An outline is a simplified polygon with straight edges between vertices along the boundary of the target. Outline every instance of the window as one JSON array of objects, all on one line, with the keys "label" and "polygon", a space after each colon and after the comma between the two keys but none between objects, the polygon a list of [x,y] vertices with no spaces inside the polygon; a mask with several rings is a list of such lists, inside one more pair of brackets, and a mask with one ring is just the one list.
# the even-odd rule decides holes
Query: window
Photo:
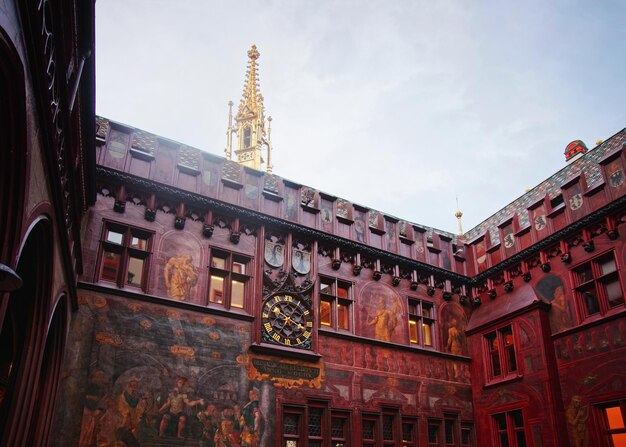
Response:
[{"label": "window", "polygon": [[445,446],[458,446],[458,420],[456,416],[452,415],[444,415],[444,434]]},{"label": "window", "polygon": [[624,307],[624,297],[619,278],[619,270],[613,253],[609,252],[594,259],[573,269],[573,277],[580,310],[582,315],[586,318],[596,315],[603,315],[614,309]]},{"label": "window", "polygon": [[461,423],[461,447],[470,447],[474,445],[473,434],[473,425],[468,423]]},{"label": "window", "polygon": [[99,269],[99,280],[115,283],[119,287],[130,286],[147,290],[147,274],[149,266],[150,248],[152,233],[137,228],[105,221],[101,243],[101,257]]},{"label": "window", "polygon": [[614,447],[621,447],[626,446],[626,400],[622,400],[620,401],[614,402],[601,405],[599,408],[601,412],[600,420],[602,425],[602,432],[609,446]]},{"label": "window", "polygon": [[[307,445],[307,447],[318,447],[327,446],[330,438],[330,447],[349,447],[350,433],[350,413],[341,411],[329,410],[325,402],[313,401],[307,405],[297,406],[283,406],[282,411],[282,447],[297,447]],[[330,422],[328,418],[330,412]]]},{"label": "window", "polygon": [[351,284],[330,278],[321,277],[320,280],[320,299],[319,318],[320,326],[330,327],[341,330],[351,330],[351,319],[350,312],[351,310],[352,296]]},{"label": "window", "polygon": [[382,430],[383,446],[395,446],[396,442],[397,435],[396,430],[396,414],[388,413],[384,413],[382,417]]},{"label": "window", "polygon": [[404,447],[415,446],[417,443],[417,420],[411,419],[404,419],[402,422],[402,446]]},{"label": "window", "polygon": [[244,136],[243,141],[244,139],[244,148],[249,148],[251,145],[251,128],[248,126],[247,125],[244,129],[244,133],[243,131]]},{"label": "window", "polygon": [[212,250],[211,254],[210,269],[209,292],[209,302],[222,305],[226,308],[244,308],[248,283],[250,279],[250,259],[242,256],[219,250]]},{"label": "window", "polygon": [[362,415],[362,446],[374,446],[378,445],[378,415]]},{"label": "window", "polygon": [[350,431],[350,424],[349,413],[339,412],[331,412],[331,447],[349,447]]},{"label": "window", "polygon": [[441,420],[428,420],[428,447],[434,447],[439,446],[442,439],[440,431],[441,429]]},{"label": "window", "polygon": [[492,418],[496,440],[495,445],[501,447],[526,447],[526,441],[522,411],[520,410],[515,410],[492,415]]},{"label": "window", "polygon": [[488,380],[504,378],[513,375],[517,372],[517,364],[515,350],[515,343],[512,328],[513,327],[509,325],[487,334],[484,337],[487,352]]},{"label": "window", "polygon": [[433,304],[429,302],[416,299],[410,298],[408,302],[409,316],[409,335],[411,343],[427,347],[434,347],[434,318],[435,314]]}]

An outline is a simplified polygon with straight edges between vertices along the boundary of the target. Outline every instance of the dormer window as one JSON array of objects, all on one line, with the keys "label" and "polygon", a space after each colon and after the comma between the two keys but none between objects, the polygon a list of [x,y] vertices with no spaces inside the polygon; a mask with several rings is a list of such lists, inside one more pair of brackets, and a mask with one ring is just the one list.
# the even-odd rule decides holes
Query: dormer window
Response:
[{"label": "dormer window", "polygon": [[249,127],[245,127],[243,132],[243,136],[244,148],[249,148],[251,144],[251,128]]}]

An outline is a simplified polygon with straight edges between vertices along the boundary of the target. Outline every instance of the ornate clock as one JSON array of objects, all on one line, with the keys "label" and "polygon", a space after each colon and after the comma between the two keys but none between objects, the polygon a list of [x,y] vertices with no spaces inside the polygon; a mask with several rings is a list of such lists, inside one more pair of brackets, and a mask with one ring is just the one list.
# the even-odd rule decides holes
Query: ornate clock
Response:
[{"label": "ornate clock", "polygon": [[312,314],[309,307],[303,299],[287,294],[278,294],[269,298],[264,302],[262,310],[262,329],[263,341],[279,344],[285,346],[306,349],[310,349],[313,325]]}]

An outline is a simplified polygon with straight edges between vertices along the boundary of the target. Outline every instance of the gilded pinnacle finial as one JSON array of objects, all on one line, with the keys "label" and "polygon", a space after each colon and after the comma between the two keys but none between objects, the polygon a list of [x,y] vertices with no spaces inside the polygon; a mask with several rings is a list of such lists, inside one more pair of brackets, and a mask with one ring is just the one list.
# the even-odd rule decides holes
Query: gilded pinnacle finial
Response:
[{"label": "gilded pinnacle finial", "polygon": [[256,45],[252,44],[251,48],[247,53],[249,58],[253,60],[255,60],[259,58],[260,56],[260,54],[257,49]]},{"label": "gilded pinnacle finial", "polygon": [[459,236],[463,236],[462,223],[461,219],[463,215],[462,211],[459,208],[458,196],[456,199],[457,210],[455,214],[456,219],[457,217],[458,222],[458,226]]}]

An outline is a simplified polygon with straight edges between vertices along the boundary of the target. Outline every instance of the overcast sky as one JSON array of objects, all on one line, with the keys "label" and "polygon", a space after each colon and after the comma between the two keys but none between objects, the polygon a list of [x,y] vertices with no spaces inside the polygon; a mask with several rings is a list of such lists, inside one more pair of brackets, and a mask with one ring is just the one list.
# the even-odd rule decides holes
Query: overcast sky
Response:
[{"label": "overcast sky", "polygon": [[272,122],[275,174],[407,220],[456,233],[456,195],[463,213],[465,232],[564,166],[563,150],[570,141],[580,138],[592,149],[597,139],[606,139],[626,126],[626,1],[609,1],[322,1],[97,0],[97,114],[223,156],[229,99],[239,103],[248,59],[246,53],[253,42],[259,49],[260,90]]}]

